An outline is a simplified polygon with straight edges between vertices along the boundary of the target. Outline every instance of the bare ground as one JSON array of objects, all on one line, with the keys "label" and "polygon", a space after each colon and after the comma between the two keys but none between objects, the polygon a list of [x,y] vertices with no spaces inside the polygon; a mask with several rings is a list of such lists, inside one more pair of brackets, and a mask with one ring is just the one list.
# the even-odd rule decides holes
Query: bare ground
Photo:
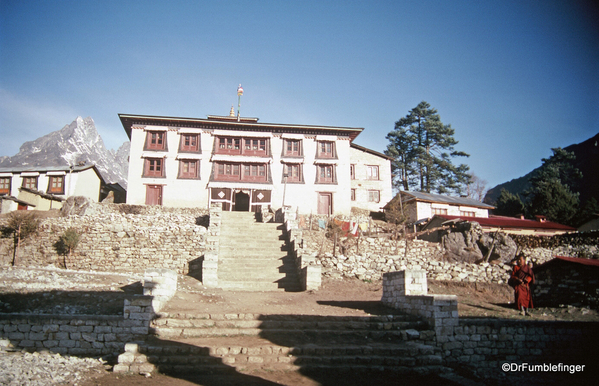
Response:
[{"label": "bare ground", "polygon": [[[178,291],[164,311],[169,312],[288,314],[344,316],[386,315],[397,312],[381,304],[382,282],[365,282],[355,279],[334,280],[325,278],[319,291],[298,292],[234,292],[203,288],[201,282],[189,276],[179,276]],[[52,268],[22,268],[0,267],[0,312],[54,313],[79,314],[122,314],[123,298],[141,292],[141,274],[126,274],[71,271]],[[458,295],[458,310],[461,317],[477,317],[514,319],[599,321],[599,315],[596,310],[568,306],[533,309],[531,317],[521,317],[510,302],[514,300],[512,290],[506,285],[428,281],[429,293]],[[173,386],[196,385],[273,385],[278,384],[308,386],[338,384],[340,374],[322,374],[318,377],[312,377],[294,372],[263,372],[247,374],[238,374],[227,377],[177,378],[155,373],[149,378],[116,374],[108,371],[102,374],[94,374],[82,385],[87,386],[128,385],[168,385]],[[375,384],[386,385],[397,384],[395,379],[388,379],[382,374],[346,374],[341,378],[349,385]],[[436,383],[440,386],[456,384],[449,380],[435,376],[424,379],[420,377],[403,378],[402,384],[417,384],[424,381]]]}]

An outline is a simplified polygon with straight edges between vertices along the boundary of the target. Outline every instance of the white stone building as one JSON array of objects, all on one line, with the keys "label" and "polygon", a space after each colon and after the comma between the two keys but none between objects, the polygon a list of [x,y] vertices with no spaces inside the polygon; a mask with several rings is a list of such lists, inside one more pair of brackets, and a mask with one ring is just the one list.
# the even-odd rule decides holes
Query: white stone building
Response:
[{"label": "white stone building", "polygon": [[0,197],[1,205],[0,213],[7,213],[15,210],[32,209],[39,210],[60,209],[64,200],[71,196],[85,196],[97,203],[108,192],[103,192],[104,182],[97,168],[93,165],[82,165],[71,167],[66,166],[50,167],[0,167]]},{"label": "white stone building", "polygon": [[127,198],[128,204],[163,205],[173,207],[207,207],[214,202],[221,202],[224,210],[257,211],[263,204],[276,210],[284,205],[296,206],[301,214],[349,214],[352,206],[377,211],[391,198],[391,183],[390,160],[384,155],[351,143],[364,129],[358,128],[259,123],[257,118],[210,116],[206,119],[119,114],[122,124],[131,141]]},{"label": "white stone building", "polygon": [[436,215],[446,215],[466,217],[486,218],[489,216],[488,211],[494,209],[494,207],[476,200],[464,197],[456,197],[422,192],[406,191],[400,191],[400,193],[396,196],[385,206],[384,210],[391,210],[391,207],[399,204],[398,200],[400,197],[404,212],[408,219],[408,223],[412,223],[423,220],[429,219]]}]

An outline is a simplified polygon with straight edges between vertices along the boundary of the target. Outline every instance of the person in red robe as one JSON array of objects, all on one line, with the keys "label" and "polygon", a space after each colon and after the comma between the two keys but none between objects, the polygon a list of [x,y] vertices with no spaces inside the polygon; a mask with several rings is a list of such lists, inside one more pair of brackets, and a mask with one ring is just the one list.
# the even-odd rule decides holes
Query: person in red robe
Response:
[{"label": "person in red robe", "polygon": [[509,283],[514,288],[515,294],[515,305],[522,315],[526,315],[530,316],[528,309],[533,308],[532,295],[530,287],[530,284],[534,284],[535,280],[534,274],[532,270],[526,262],[524,255],[519,255],[516,260],[516,263],[513,268]]}]

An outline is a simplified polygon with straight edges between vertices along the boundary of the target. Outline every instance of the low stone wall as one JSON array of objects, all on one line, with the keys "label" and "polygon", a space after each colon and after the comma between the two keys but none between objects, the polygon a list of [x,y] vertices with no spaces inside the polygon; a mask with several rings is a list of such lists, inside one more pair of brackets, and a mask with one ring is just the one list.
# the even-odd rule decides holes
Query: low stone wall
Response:
[{"label": "low stone wall", "polygon": [[[188,274],[190,262],[200,259],[206,247],[206,228],[197,224],[199,215],[208,212],[200,210],[186,211],[147,209],[152,214],[126,214],[121,212],[135,211],[127,206],[97,204],[90,213],[83,216],[54,217],[43,219],[37,233],[24,241],[19,254],[18,265],[41,267],[49,265],[62,266],[66,256],[61,255],[57,246],[60,236],[69,228],[74,228],[81,236],[77,247],[70,258],[66,257],[66,264],[69,269],[84,270],[143,272],[147,267],[172,269],[181,274]],[[0,264],[8,265],[12,262],[13,250],[13,242],[12,237],[0,239]],[[0,220],[0,227],[6,224],[7,219]]]},{"label": "low stone wall", "polygon": [[298,221],[297,214],[293,211],[291,207],[285,207],[283,213],[283,217],[286,233],[287,243],[289,247],[289,252],[294,258],[296,263],[295,265],[298,271],[302,290],[315,290],[320,289],[322,277],[321,266],[317,264],[313,256],[303,254],[301,246],[302,242],[302,231]]},{"label": "low stone wall", "polygon": [[384,274],[382,302],[387,305],[424,318],[436,333],[426,342],[437,345],[442,351],[444,363],[450,366],[465,366],[482,378],[507,379],[510,372],[527,371],[534,365],[556,365],[556,370],[537,370],[538,373],[546,372],[579,373],[585,376],[597,373],[595,356],[589,354],[595,352],[599,344],[599,322],[577,322],[489,319],[459,319],[457,308],[457,297],[453,295],[427,295],[426,274],[422,271],[404,271]]},{"label": "low stone wall", "polygon": [[[160,307],[173,296],[176,290],[176,275],[173,271],[150,269],[145,272],[144,279],[144,295],[136,295],[124,300],[123,316],[101,315],[48,315],[15,313],[11,314],[0,314],[0,339],[3,347],[7,346],[34,351],[46,349],[53,352],[62,354],[96,356],[117,355],[123,352],[127,343],[137,341],[145,341],[150,333],[150,323],[155,317],[158,310],[154,307]],[[151,293],[155,296],[146,295]]]},{"label": "low stone wall", "polygon": [[209,288],[218,288],[218,263],[219,243],[222,214],[222,210],[221,203],[213,203],[210,207],[209,212],[210,223],[208,229],[208,235],[206,239],[206,249],[201,263],[202,277],[202,281],[203,285]]},{"label": "low stone wall", "polygon": [[421,270],[409,270],[405,271],[393,272],[384,274],[383,279],[383,288],[382,303],[390,307],[401,310],[409,314],[416,315],[424,318],[427,322],[435,331],[437,335],[449,333],[447,329],[457,325],[458,321],[457,296],[453,295],[431,295],[427,294],[427,283],[426,272]]},{"label": "low stone wall", "polygon": [[137,296],[132,299],[125,301],[123,316],[55,315],[0,314],[0,340],[7,340],[15,347],[34,351],[45,349],[59,354],[96,356],[115,355],[123,351],[125,343],[138,340],[145,340],[149,332],[149,324],[154,314],[152,307],[152,297],[142,296]]},{"label": "low stone wall", "polygon": [[[482,378],[509,379],[510,374],[530,372],[533,365],[545,365],[545,369],[533,372],[534,375],[541,375],[545,372],[554,378],[561,373],[568,376],[576,374],[586,376],[597,372],[595,352],[599,344],[599,323],[593,322],[529,321],[517,321],[501,319],[462,319],[445,341],[438,341],[443,353],[446,364],[465,366]],[[556,366],[553,370],[547,370],[548,365]],[[578,369],[572,367],[578,365]]]}]

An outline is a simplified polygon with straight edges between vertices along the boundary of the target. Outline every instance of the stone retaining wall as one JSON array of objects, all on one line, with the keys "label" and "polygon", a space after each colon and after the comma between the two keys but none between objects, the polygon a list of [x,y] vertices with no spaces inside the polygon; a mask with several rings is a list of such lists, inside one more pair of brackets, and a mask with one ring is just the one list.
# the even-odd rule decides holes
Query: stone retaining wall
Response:
[{"label": "stone retaining wall", "polygon": [[[69,228],[74,228],[81,236],[78,246],[70,258],[65,259],[68,269],[84,270],[142,272],[147,268],[168,268],[182,274],[188,274],[190,262],[199,260],[206,248],[206,228],[197,224],[201,215],[208,213],[204,210],[169,210],[161,211],[155,208],[143,208],[149,214],[132,214],[123,212],[141,212],[141,209],[134,210],[127,206],[99,204],[90,213],[83,216],[53,217],[42,220],[39,230],[36,234],[24,241],[19,254],[19,265],[39,267],[48,265],[63,266],[64,256],[59,253],[56,246],[61,235]],[[7,265],[11,263],[13,254],[13,237],[0,238],[0,264]],[[0,226],[7,224],[7,219],[0,220]]]},{"label": "stone retaining wall", "polygon": [[0,314],[0,340],[7,340],[15,347],[35,351],[46,349],[53,352],[62,354],[95,356],[116,355],[123,351],[124,347],[127,342],[146,339],[149,332],[149,324],[154,315],[152,307],[152,297],[146,296],[136,296],[129,300],[125,300],[123,316],[53,315],[7,314]]},{"label": "stone retaining wall", "polygon": [[[569,366],[579,366],[577,371],[584,376],[597,373],[594,353],[599,345],[599,322],[578,322],[490,319],[459,319],[457,308],[457,297],[453,295],[426,295],[426,274],[422,271],[403,271],[384,274],[383,280],[383,291],[382,302],[387,305],[424,318],[435,332],[434,336],[426,342],[438,346],[442,351],[444,363],[450,366],[465,366],[482,378],[503,379],[516,366],[524,364],[529,365],[568,365],[567,369],[576,369]],[[505,367],[507,363],[510,367],[507,372]]]}]

